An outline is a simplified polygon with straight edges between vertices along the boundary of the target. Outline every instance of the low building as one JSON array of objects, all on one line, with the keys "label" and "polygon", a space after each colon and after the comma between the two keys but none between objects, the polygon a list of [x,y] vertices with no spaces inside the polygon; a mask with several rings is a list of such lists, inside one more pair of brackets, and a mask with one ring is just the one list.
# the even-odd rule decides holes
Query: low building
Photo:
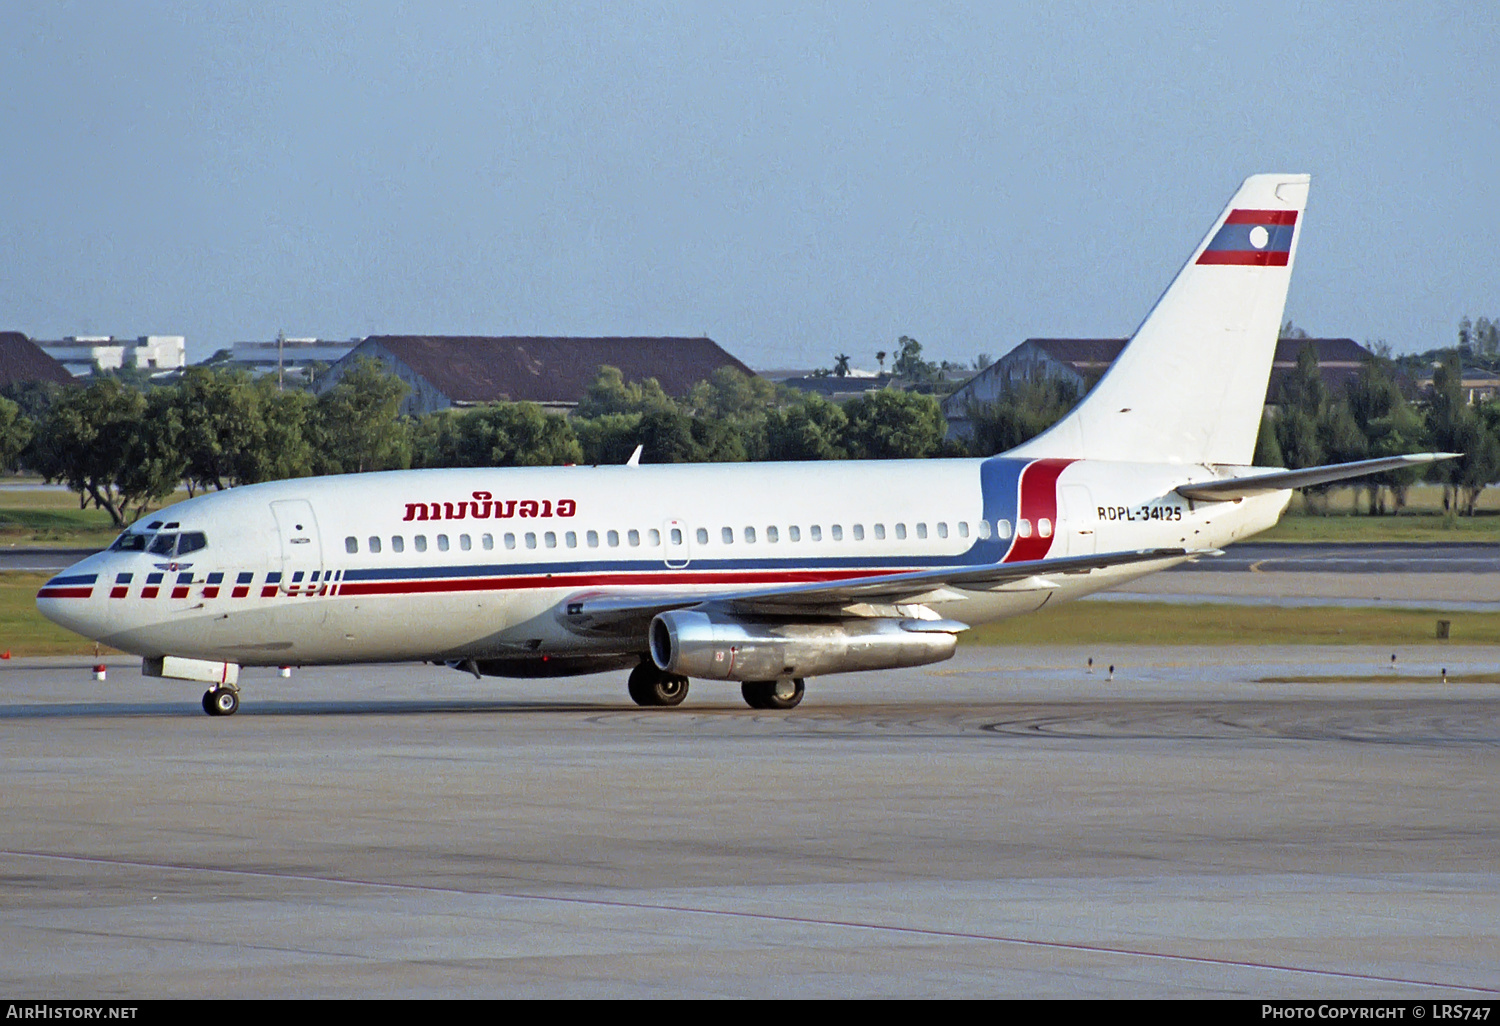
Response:
[{"label": "low building", "polygon": [[39,345],[20,332],[0,332],[0,387],[23,382],[48,382],[56,384],[72,384],[75,378],[67,368]]},{"label": "low building", "polygon": [[219,365],[228,368],[245,370],[255,375],[278,374],[288,381],[307,381],[321,368],[328,368],[346,356],[361,343],[361,339],[330,340],[307,337],[284,337],[267,341],[241,341],[233,343],[228,355]]},{"label": "low building", "polygon": [[74,377],[88,376],[97,370],[110,371],[129,367],[156,373],[177,371],[186,366],[185,336],[149,335],[130,340],[106,336],[69,336],[59,340],[40,341],[36,344],[68,369]]},{"label": "low building", "polygon": [[[963,384],[942,402],[950,437],[967,438],[973,435],[967,412],[971,405],[983,406],[1001,400],[1016,384],[1037,382],[1045,378],[1064,380],[1074,385],[1080,393],[1086,392],[1110,367],[1129,339],[1086,339],[1030,338]],[[1317,351],[1319,371],[1330,392],[1340,393],[1374,354],[1349,338],[1282,338],[1276,347],[1268,390],[1268,402],[1279,394],[1281,379],[1295,368],[1302,349],[1310,344]]]},{"label": "low building", "polygon": [[353,361],[363,357],[380,361],[410,388],[401,408],[402,415],[418,415],[447,408],[521,401],[533,402],[553,410],[566,411],[578,405],[604,365],[618,368],[627,382],[655,378],[669,395],[680,396],[721,368],[730,367],[752,377],[755,373],[708,338],[640,337],[589,337],[369,336],[333,365],[314,388],[321,393],[334,385]]}]

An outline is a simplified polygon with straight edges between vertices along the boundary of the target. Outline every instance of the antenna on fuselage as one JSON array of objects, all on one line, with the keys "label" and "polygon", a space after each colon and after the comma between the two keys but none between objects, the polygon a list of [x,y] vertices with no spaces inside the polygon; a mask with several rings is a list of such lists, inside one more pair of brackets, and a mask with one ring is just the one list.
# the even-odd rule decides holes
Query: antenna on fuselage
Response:
[{"label": "antenna on fuselage", "polygon": [[640,460],[643,450],[643,444],[638,444],[630,457],[627,461],[625,465],[629,467],[638,467],[640,464]]}]

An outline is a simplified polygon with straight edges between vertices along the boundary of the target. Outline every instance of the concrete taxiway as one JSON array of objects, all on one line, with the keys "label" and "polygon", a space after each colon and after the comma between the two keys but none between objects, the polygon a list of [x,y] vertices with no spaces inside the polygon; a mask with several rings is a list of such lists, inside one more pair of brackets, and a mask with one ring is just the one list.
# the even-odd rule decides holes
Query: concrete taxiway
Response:
[{"label": "concrete taxiway", "polygon": [[[19,998],[133,998],[191,996],[1293,996],[1489,999],[1500,992],[1500,683],[1439,683],[1438,676],[1500,671],[1493,648],[1410,648],[1391,674],[1388,648],[1050,649],[964,647],[953,661],[922,669],[816,679],[802,708],[786,714],[748,711],[730,685],[699,684],[678,710],[639,710],[628,703],[619,673],[563,682],[479,680],[436,667],[402,666],[245,673],[244,707],[230,719],[203,716],[195,687],[139,677],[133,660],[115,661],[105,685],[92,682],[88,660],[29,660],[0,667],[0,987]],[[1326,678],[1280,685],[1266,677]]]}]

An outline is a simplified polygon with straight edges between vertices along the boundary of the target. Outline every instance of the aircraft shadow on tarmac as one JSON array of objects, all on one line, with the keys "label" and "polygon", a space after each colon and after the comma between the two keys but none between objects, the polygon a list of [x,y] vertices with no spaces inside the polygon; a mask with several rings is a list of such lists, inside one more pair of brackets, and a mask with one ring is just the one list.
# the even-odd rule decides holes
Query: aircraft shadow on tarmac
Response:
[{"label": "aircraft shadow on tarmac", "polygon": [[[406,700],[342,702],[316,700],[304,701],[269,700],[243,706],[233,719],[238,720],[245,717],[372,716],[381,715],[583,713],[589,714],[638,711],[635,706],[598,703],[540,703],[528,701],[504,702],[489,700]],[[155,717],[208,719],[197,704],[191,701],[174,700],[155,702],[20,703],[0,706],[0,720]]]}]

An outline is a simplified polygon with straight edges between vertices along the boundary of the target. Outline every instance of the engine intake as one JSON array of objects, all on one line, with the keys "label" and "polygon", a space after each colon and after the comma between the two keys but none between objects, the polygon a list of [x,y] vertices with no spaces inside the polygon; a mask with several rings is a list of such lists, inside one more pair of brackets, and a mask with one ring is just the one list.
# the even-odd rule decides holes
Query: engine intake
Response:
[{"label": "engine intake", "polygon": [[852,618],[824,621],[794,621],[741,618],[724,613],[677,609],[655,616],[650,627],[650,654],[656,665],[666,672],[707,679],[753,681],[916,666],[942,661],[954,655],[957,633],[968,626],[954,621],[883,618]]}]

